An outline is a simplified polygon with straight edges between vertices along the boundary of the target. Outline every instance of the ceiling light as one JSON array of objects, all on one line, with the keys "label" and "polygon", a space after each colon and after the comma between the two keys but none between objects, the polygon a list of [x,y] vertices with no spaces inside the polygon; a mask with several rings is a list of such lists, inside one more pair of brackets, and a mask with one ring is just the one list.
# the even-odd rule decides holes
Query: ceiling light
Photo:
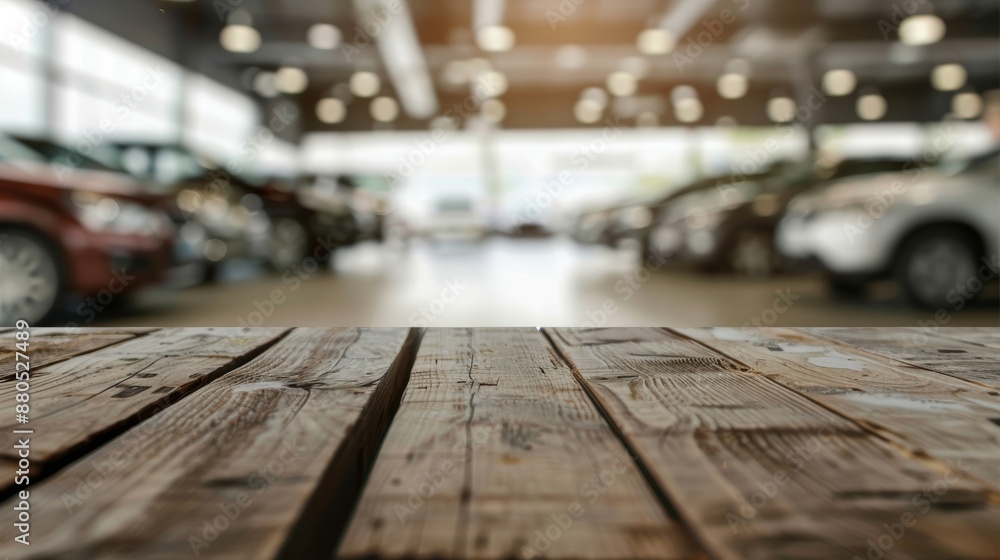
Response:
[{"label": "ceiling light", "polygon": [[396,100],[390,97],[382,96],[373,99],[370,105],[370,113],[373,119],[380,122],[392,122],[398,117],[399,111],[399,106]]},{"label": "ceiling light", "polygon": [[219,41],[223,48],[230,52],[243,53],[252,53],[259,49],[261,42],[261,35],[256,29],[248,25],[236,24],[232,24],[224,27],[220,33]]},{"label": "ceiling light", "polygon": [[968,76],[967,72],[963,66],[959,64],[944,64],[934,67],[931,76],[931,82],[934,88],[940,91],[952,91],[960,89],[966,84]]},{"label": "ceiling light", "polygon": [[972,92],[963,92],[955,95],[952,99],[952,112],[958,117],[964,119],[971,119],[979,117],[983,109],[983,102],[982,98],[979,94]]},{"label": "ceiling light", "polygon": [[768,102],[767,107],[767,114],[770,120],[781,123],[792,121],[795,115],[796,105],[794,100],[788,97],[780,96],[771,98]]},{"label": "ceiling light", "polygon": [[680,121],[684,123],[690,123],[695,122],[701,119],[704,111],[703,106],[699,99],[692,97],[685,97],[674,103],[674,109],[675,117]]},{"label": "ceiling light", "polygon": [[511,50],[515,43],[515,37],[513,32],[510,28],[500,25],[491,25],[479,28],[476,32],[476,42],[480,49],[490,52],[502,52]]},{"label": "ceiling light", "polygon": [[614,96],[626,96],[633,95],[637,89],[637,80],[635,76],[627,72],[621,71],[617,71],[610,74],[607,80],[607,88]]},{"label": "ceiling light", "polygon": [[312,25],[307,32],[307,42],[314,48],[324,50],[333,50],[341,43],[342,35],[340,31],[335,25],[321,23]]},{"label": "ceiling light", "polygon": [[717,89],[720,96],[726,99],[738,99],[744,96],[748,90],[748,81],[747,77],[741,74],[733,73],[727,73],[720,76],[717,82]]},{"label": "ceiling light", "polygon": [[499,123],[506,117],[506,108],[503,102],[497,99],[490,99],[482,103],[480,112],[483,119],[491,123]]},{"label": "ceiling light", "polygon": [[698,93],[692,86],[686,85],[680,85],[675,87],[671,91],[671,101],[675,103],[675,104],[682,99],[687,98],[698,98]]},{"label": "ceiling light", "polygon": [[637,38],[637,48],[642,54],[649,55],[660,55],[667,54],[673,51],[676,46],[676,38],[671,32],[659,28],[642,30]]},{"label": "ceiling light", "polygon": [[350,92],[359,97],[371,97],[377,94],[381,87],[381,82],[379,76],[373,72],[361,71],[353,74],[349,81]]},{"label": "ceiling light", "polygon": [[822,86],[824,92],[831,96],[846,96],[853,92],[857,84],[857,80],[855,75],[852,71],[845,69],[833,69],[828,71],[823,75]]},{"label": "ceiling light", "polygon": [[346,116],[346,105],[341,99],[333,98],[323,98],[317,103],[316,110],[317,117],[322,123],[333,124],[342,122]]},{"label": "ceiling light", "polygon": [[885,116],[887,109],[887,104],[886,100],[882,95],[875,93],[860,95],[856,103],[856,111],[858,116],[863,120],[870,121],[879,120]]},{"label": "ceiling light", "polygon": [[944,37],[946,29],[944,21],[937,16],[930,14],[923,14],[911,16],[902,21],[898,29],[900,43],[913,46],[934,44],[939,41]]},{"label": "ceiling light", "polygon": [[574,117],[580,122],[586,124],[591,124],[597,122],[601,118],[603,111],[603,107],[593,99],[581,99],[574,105]]},{"label": "ceiling light", "polygon": [[282,67],[275,73],[275,83],[279,91],[289,94],[297,94],[303,92],[307,87],[309,82],[308,77],[305,71],[299,68],[293,67]]},{"label": "ceiling light", "polygon": [[508,89],[509,83],[506,75],[501,72],[491,70],[484,74],[480,82],[482,85],[482,92],[487,97],[498,97],[504,94]]},{"label": "ceiling light", "polygon": [[608,100],[608,94],[604,89],[596,87],[588,87],[581,94],[581,99],[591,100],[597,103],[602,111],[607,106]]}]

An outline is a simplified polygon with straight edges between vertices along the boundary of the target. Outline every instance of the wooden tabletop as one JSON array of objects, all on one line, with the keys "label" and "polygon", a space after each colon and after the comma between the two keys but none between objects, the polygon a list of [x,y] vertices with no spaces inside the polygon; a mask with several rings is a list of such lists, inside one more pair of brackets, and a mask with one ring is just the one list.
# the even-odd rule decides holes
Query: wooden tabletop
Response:
[{"label": "wooden tabletop", "polygon": [[[2,414],[0,558],[410,558],[891,559],[1000,558],[1000,329],[285,329],[194,328],[31,330],[30,421],[15,422],[15,331],[0,332],[0,396],[10,411]],[[30,492],[30,547],[18,543],[14,518],[24,490]],[[17,485],[19,429],[30,429],[30,485]]]}]

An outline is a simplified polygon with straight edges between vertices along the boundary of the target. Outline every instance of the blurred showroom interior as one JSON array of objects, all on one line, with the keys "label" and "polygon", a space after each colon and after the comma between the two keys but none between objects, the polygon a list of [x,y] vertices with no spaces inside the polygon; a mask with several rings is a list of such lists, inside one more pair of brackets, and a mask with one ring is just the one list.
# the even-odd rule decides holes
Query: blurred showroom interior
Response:
[{"label": "blurred showroom interior", "polygon": [[1000,239],[1000,0],[0,0],[0,327],[22,318],[51,326],[275,325],[468,326],[517,325],[755,325],[762,326],[893,325],[930,329],[959,325],[998,325],[998,246]]}]

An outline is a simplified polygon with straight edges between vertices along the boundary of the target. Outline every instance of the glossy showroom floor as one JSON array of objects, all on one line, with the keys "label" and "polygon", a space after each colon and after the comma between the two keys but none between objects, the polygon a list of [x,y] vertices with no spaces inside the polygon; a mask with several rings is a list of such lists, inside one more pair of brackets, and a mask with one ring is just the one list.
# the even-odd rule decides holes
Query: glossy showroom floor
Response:
[{"label": "glossy showroom floor", "polygon": [[[264,274],[256,270],[230,270],[226,281],[179,290],[153,290],[139,295],[125,306],[100,312],[89,326],[235,326],[244,323],[254,326],[495,326],[526,325],[593,326],[685,326],[758,324],[764,326],[931,326],[936,312],[912,307],[896,296],[893,284],[875,285],[866,300],[834,301],[827,294],[821,278],[814,274],[789,274],[763,280],[706,275],[681,270],[663,270],[650,274],[639,268],[636,254],[622,249],[578,245],[560,238],[536,239],[491,238],[481,242],[431,242],[420,240],[396,247],[367,243],[345,249],[337,255],[333,273],[307,267],[282,274]],[[938,313],[951,326],[996,326],[999,319],[994,285],[981,303],[957,312],[951,308]],[[64,319],[84,324],[72,314]]]}]

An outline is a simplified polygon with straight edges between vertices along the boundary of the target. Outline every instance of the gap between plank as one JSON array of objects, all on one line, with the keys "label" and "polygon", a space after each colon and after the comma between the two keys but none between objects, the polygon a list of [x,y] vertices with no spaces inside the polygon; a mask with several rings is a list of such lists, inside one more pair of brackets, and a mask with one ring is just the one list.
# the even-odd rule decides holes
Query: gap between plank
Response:
[{"label": "gap between plank", "polygon": [[[370,405],[363,410],[329,463],[277,555],[278,559],[321,558],[333,558],[357,509],[373,465],[397,412],[409,380],[426,328],[411,328],[400,350],[370,400]],[[361,439],[365,432],[377,432],[373,445],[369,449]],[[381,410],[371,410],[371,406],[384,400],[388,404]]]},{"label": "gap between plank", "polygon": [[707,558],[708,543],[702,541],[690,527],[689,522],[673,504],[672,500],[656,481],[655,476],[642,459],[641,455],[636,451],[619,427],[613,420],[571,359],[561,351],[559,347],[552,338],[553,334],[549,332],[549,328],[543,328],[541,332],[554,352],[570,369],[575,379],[614,435],[626,450],[645,482],[666,512],[669,518],[677,523],[691,543],[696,543]]}]

